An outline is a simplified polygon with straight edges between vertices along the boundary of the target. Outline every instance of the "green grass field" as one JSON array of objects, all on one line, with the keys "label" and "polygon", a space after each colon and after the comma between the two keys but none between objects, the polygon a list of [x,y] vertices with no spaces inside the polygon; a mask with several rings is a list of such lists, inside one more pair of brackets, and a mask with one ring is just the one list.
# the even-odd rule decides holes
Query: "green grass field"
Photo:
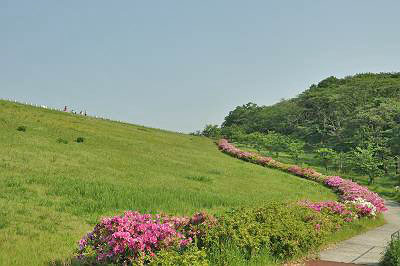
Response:
[{"label": "green grass field", "polygon": [[[78,241],[101,217],[120,214],[127,209],[151,212],[163,211],[172,214],[190,214],[200,210],[216,213],[231,207],[256,205],[271,200],[284,201],[302,199],[320,200],[337,198],[330,190],[316,183],[274,170],[237,160],[220,152],[212,141],[206,138],[193,136],[70,114],[8,102],[0,100],[0,265],[45,265],[54,260],[62,260],[70,257]],[[83,143],[74,142],[79,137],[85,138]],[[26,131],[17,131],[19,126],[26,126]],[[67,144],[57,141],[59,139],[68,140]]]}]

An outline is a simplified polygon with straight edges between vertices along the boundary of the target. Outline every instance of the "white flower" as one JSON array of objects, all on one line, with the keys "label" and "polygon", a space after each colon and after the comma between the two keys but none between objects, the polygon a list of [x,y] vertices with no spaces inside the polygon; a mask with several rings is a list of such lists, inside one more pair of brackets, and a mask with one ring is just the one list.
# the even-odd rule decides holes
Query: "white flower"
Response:
[{"label": "white flower", "polygon": [[369,207],[367,208],[371,209],[370,215],[372,216],[376,216],[376,207],[371,203],[362,198],[356,198],[355,200],[351,201],[346,201],[345,203],[353,204],[354,206]]}]

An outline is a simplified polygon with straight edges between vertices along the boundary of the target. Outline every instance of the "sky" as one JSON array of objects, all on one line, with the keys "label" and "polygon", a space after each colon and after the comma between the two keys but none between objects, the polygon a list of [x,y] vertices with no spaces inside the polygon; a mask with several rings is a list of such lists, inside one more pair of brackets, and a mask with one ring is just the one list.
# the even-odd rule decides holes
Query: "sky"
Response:
[{"label": "sky", "polygon": [[0,98],[11,98],[20,101],[60,108],[66,105],[75,110],[87,110],[88,114],[101,116],[147,126],[181,132],[192,132],[203,128],[205,124],[221,124],[226,115],[237,106],[252,102],[262,105],[272,105],[281,99],[294,97],[312,85],[329,76],[342,77],[364,72],[400,72],[400,1],[346,0],[325,1],[311,0],[250,0],[154,1],[118,0],[70,0],[66,1],[42,0],[0,0]]}]

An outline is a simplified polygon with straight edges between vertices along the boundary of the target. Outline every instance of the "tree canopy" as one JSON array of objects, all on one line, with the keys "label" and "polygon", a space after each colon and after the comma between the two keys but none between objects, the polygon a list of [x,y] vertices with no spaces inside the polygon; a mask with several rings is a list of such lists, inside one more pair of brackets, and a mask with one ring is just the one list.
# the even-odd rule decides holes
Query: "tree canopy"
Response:
[{"label": "tree canopy", "polygon": [[225,119],[221,128],[238,127],[246,133],[260,132],[264,133],[272,131],[300,139],[312,145],[332,148],[338,151],[348,151],[358,147],[366,147],[371,141],[379,144],[385,138],[385,143],[394,153],[399,154],[400,150],[397,143],[399,138],[400,124],[400,73],[382,73],[378,74],[366,73],[343,78],[329,77],[314,85],[293,99],[283,100],[273,106],[261,106],[251,103],[236,107]]}]

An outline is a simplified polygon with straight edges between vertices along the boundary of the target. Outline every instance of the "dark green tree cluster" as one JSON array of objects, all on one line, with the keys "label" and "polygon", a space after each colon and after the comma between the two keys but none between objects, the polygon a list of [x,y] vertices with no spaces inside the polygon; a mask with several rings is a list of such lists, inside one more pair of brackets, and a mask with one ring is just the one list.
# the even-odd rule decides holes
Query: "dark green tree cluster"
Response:
[{"label": "dark green tree cluster", "polygon": [[[236,107],[225,119],[221,127],[221,133],[226,128],[230,129],[235,127],[247,134],[257,132],[264,133],[272,131],[277,133],[304,141],[309,147],[318,148],[329,148],[338,156],[342,153],[352,153],[355,157],[360,156],[366,160],[368,150],[373,158],[369,164],[374,160],[378,161],[379,170],[387,173],[389,166],[396,162],[398,174],[400,170],[400,73],[382,73],[378,74],[366,73],[339,79],[335,77],[330,77],[311,87],[293,99],[283,100],[273,106],[261,106],[251,103]],[[333,152],[320,150],[321,160],[326,164],[333,160]]]}]

